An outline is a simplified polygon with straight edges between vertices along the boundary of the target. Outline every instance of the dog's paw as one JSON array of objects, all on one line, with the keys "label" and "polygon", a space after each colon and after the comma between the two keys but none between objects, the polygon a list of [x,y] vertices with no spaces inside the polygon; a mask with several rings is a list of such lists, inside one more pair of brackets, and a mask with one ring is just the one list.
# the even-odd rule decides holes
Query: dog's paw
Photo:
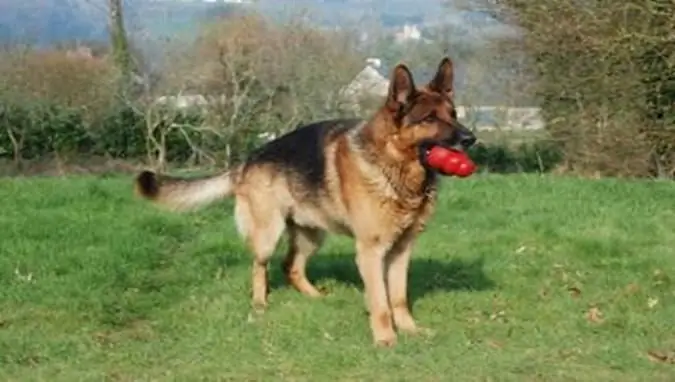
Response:
[{"label": "dog's paw", "polygon": [[395,346],[397,341],[396,336],[391,336],[391,337],[375,339],[374,343],[376,347],[381,348],[391,348]]},{"label": "dog's paw", "polygon": [[254,301],[252,304],[252,312],[257,315],[261,315],[264,314],[267,309],[268,305],[267,302],[259,301]]},{"label": "dog's paw", "polygon": [[391,330],[387,330],[379,333],[375,333],[373,338],[375,346],[379,348],[389,348],[395,346],[397,341],[397,336],[395,331]]}]

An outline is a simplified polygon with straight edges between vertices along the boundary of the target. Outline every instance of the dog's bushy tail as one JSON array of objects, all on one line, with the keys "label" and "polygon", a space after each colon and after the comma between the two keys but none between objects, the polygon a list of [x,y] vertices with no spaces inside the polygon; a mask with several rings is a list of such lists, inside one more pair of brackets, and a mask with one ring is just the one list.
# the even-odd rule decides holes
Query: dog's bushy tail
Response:
[{"label": "dog's bushy tail", "polygon": [[135,178],[135,190],[137,194],[162,206],[175,211],[186,211],[196,209],[226,198],[232,196],[239,169],[236,168],[225,172],[209,176],[194,178],[181,178],[159,175],[151,171],[143,171]]}]

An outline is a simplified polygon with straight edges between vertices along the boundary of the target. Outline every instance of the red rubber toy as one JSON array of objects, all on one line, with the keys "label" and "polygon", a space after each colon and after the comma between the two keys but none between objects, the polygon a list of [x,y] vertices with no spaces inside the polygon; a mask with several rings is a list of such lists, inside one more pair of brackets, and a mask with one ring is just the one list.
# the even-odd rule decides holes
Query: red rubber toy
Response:
[{"label": "red rubber toy", "polygon": [[426,160],[429,166],[437,170],[443,174],[448,175],[462,177],[467,177],[473,174],[477,168],[473,161],[469,158],[467,154],[462,151],[450,149],[439,146],[435,146],[427,152]]}]

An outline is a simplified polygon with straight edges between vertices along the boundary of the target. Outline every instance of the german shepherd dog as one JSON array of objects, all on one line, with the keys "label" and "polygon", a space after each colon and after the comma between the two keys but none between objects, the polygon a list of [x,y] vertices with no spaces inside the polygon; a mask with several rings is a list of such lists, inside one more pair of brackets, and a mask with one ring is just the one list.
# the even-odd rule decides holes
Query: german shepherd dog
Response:
[{"label": "german shepherd dog", "polygon": [[437,192],[437,173],[426,165],[424,157],[430,147],[437,145],[468,148],[477,141],[472,132],[458,122],[453,99],[453,64],[447,57],[442,60],[434,77],[426,86],[416,88],[410,70],[402,63],[392,70],[389,91],[383,106],[368,120],[329,120],[302,126],[262,146],[244,162],[219,174],[190,180],[164,176],[145,170],[136,177],[135,186],[137,194],[174,210],[192,209],[233,195],[236,200],[234,215],[238,232],[253,254],[252,277],[252,303],[257,310],[266,307],[268,290],[268,263],[282,234],[288,232],[289,249],[283,262],[283,269],[289,283],[299,292],[312,297],[322,296],[306,276],[307,261],[320,247],[326,233],[344,234],[355,238],[356,263],[364,285],[366,305],[374,343],[379,346],[394,346],[397,336],[395,329],[410,333],[419,331],[407,305],[407,276],[413,243],[433,211]]}]

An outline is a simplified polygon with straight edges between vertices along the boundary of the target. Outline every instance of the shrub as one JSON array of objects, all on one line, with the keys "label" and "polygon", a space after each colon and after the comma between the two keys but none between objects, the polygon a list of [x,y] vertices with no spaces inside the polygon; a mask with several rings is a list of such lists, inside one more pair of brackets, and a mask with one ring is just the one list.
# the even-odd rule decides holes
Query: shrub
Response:
[{"label": "shrub", "polygon": [[523,29],[523,38],[517,41],[501,41],[502,46],[513,51],[525,51],[534,77],[533,90],[540,102],[550,133],[563,148],[567,169],[577,172],[588,172],[614,176],[666,176],[675,174],[675,97],[675,35],[671,34],[675,26],[675,9],[670,0],[630,1],[621,4],[607,1],[591,2],[582,7],[575,0],[498,0],[493,2],[492,10],[502,19]]},{"label": "shrub", "polygon": [[544,173],[553,170],[561,161],[563,156],[560,147],[553,142],[545,140],[538,140],[531,142],[524,142],[519,144],[513,145],[502,143],[495,143],[484,145],[479,145],[472,147],[469,151],[470,156],[479,167],[484,171],[496,173],[514,173],[527,172]]}]

